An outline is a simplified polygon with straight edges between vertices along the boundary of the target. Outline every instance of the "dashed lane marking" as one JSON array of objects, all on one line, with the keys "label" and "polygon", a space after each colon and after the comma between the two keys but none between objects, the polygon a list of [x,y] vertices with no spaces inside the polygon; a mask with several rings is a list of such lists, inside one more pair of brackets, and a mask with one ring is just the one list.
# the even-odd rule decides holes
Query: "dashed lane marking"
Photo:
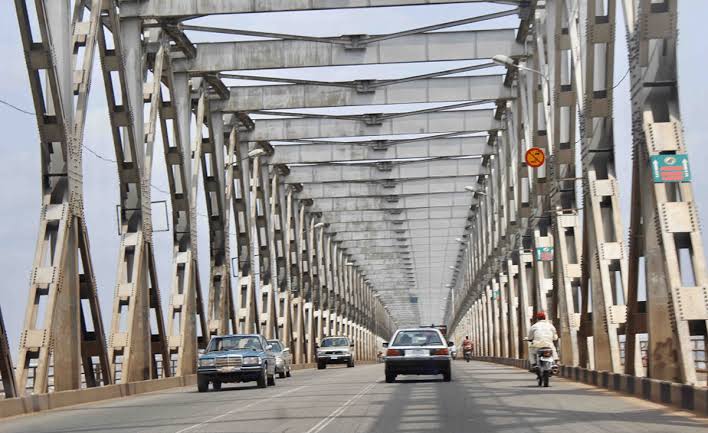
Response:
[{"label": "dashed lane marking", "polygon": [[304,385],[299,387],[277,394],[268,398],[257,400],[246,405],[237,407],[220,415],[211,418],[201,422],[180,430],[174,433],[183,433],[219,419],[231,414],[237,411],[249,408],[250,407],[261,404],[266,402],[292,393],[300,390],[306,387],[308,385]]}]

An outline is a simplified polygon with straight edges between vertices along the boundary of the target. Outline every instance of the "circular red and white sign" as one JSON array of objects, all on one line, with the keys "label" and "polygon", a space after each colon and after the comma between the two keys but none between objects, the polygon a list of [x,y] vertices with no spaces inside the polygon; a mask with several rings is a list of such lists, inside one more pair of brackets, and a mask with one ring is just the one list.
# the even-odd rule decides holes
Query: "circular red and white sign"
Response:
[{"label": "circular red and white sign", "polygon": [[544,150],[538,147],[533,147],[526,151],[525,160],[528,166],[535,168],[541,167],[545,162],[545,154]]}]

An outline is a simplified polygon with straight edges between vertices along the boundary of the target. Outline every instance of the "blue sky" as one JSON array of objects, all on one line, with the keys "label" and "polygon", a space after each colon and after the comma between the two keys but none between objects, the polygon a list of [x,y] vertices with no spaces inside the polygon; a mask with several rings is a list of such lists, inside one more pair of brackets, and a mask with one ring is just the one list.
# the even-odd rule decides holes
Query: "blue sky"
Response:
[{"label": "blue sky", "polygon": [[[0,189],[0,273],[4,280],[0,288],[0,301],[14,353],[26,305],[28,284],[37,233],[40,199],[39,158],[37,128],[33,117],[0,104],[0,127],[3,132],[4,167],[0,172],[0,181],[4,187]],[[222,17],[198,24],[276,31],[283,33],[302,33],[333,36],[350,33],[379,34],[438,23],[496,11],[496,7],[473,5],[440,5],[424,7],[376,9],[370,12],[351,10],[331,12],[262,14],[257,16]],[[702,164],[708,161],[708,148],[705,143],[705,120],[708,116],[708,85],[705,80],[705,72],[708,68],[702,34],[704,19],[708,14],[708,1],[681,1],[679,17],[680,40],[679,51],[679,77],[682,115],[686,138],[694,171],[694,184],[700,213],[705,221],[708,207],[708,171],[702,171]],[[113,295],[119,238],[117,234],[115,211],[118,193],[115,166],[88,154],[84,155],[86,216],[104,321],[108,322]],[[2,1],[0,5],[0,58],[4,59],[0,84],[0,98],[27,110],[33,109],[12,1]],[[629,82],[625,80],[616,88],[614,97],[615,138],[625,226],[628,222],[631,174]],[[112,158],[113,150],[100,74],[94,74],[87,125],[85,144],[101,155]],[[171,233],[155,233],[155,247],[160,286],[165,308],[169,291],[169,273],[172,254]],[[621,11],[618,12],[615,78],[620,79],[627,71],[625,32]],[[201,278],[203,290],[208,290],[208,232],[206,223],[202,217],[199,222]],[[409,65],[400,67],[374,67],[366,69],[377,76],[412,75],[426,71],[426,65]],[[163,157],[158,150],[154,164],[154,185],[167,190]],[[315,79],[333,79],[331,71],[306,71],[309,77]],[[335,73],[342,79],[358,78],[343,69]],[[168,199],[164,194],[153,190],[153,200]],[[203,192],[200,192],[199,206],[205,214]]]}]

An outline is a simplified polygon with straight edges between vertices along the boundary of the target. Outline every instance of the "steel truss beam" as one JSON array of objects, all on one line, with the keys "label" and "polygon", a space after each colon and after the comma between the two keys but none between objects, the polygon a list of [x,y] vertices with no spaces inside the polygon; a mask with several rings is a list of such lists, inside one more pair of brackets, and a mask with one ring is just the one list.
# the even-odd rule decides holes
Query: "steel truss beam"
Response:
[{"label": "steel truss beam", "polygon": [[383,141],[376,143],[335,143],[337,142],[281,145],[274,146],[276,151],[268,161],[272,164],[307,164],[358,161],[380,161],[413,158],[447,158],[466,155],[483,155],[488,154],[490,150],[487,145],[488,137],[466,137],[464,138],[451,138],[429,139],[399,143]]},{"label": "steel truss beam", "polygon": [[[120,184],[121,232],[117,281],[112,314],[112,324],[108,350],[114,379],[124,383],[158,377],[158,366],[161,362],[163,378],[172,374],[167,364],[168,352],[152,244],[151,202],[151,173],[157,117],[161,100],[161,76],[167,60],[167,45],[158,39],[159,49],[153,60],[154,73],[145,84],[147,67],[141,54],[143,47],[141,39],[142,23],[138,20],[122,22],[117,15],[116,4],[111,3],[110,21],[103,21],[98,37],[99,48]],[[151,316],[155,318],[157,333],[153,336],[151,330]],[[144,111],[149,113],[148,122],[144,122]],[[114,44],[117,49],[111,50],[109,44]]]},{"label": "steel truss beam", "polygon": [[264,69],[319,67],[378,64],[488,59],[497,54],[515,56],[523,54],[523,46],[516,42],[514,29],[472,31],[440,32],[410,35],[368,44],[362,49],[350,49],[342,45],[323,42],[292,40],[273,40],[238,42],[228,42],[196,44],[196,57],[189,59],[184,59],[176,64],[176,70],[197,74],[231,71],[240,71]]},{"label": "steel truss beam", "polygon": [[452,221],[447,218],[431,218],[429,219],[420,221],[414,220],[381,220],[369,222],[354,222],[350,223],[334,222],[328,224],[328,231],[334,233],[391,231],[398,232],[407,230],[418,229],[443,228],[456,228],[463,229],[466,225],[466,220],[459,222]]},{"label": "steel truss beam", "polygon": [[290,166],[291,173],[286,180],[290,183],[308,184],[315,183],[369,182],[376,181],[384,182],[391,178],[397,182],[409,179],[421,179],[481,176],[488,174],[487,170],[480,166],[479,160],[475,158],[467,158],[463,159],[437,160],[418,162],[377,163],[362,165]]},{"label": "steel truss beam", "polygon": [[623,2],[627,27],[632,88],[634,168],[632,190],[631,242],[628,301],[633,320],[628,324],[625,370],[638,375],[637,334],[643,331],[642,317],[639,313],[638,291],[640,274],[640,258],[644,258],[646,293],[646,329],[649,335],[648,351],[649,355],[648,376],[656,379],[692,384],[697,384],[696,366],[690,338],[691,334],[700,335],[706,340],[706,322],[708,318],[708,277],[706,273],[706,257],[700,228],[696,221],[697,212],[692,184],[686,181],[678,183],[657,183],[650,169],[660,155],[687,155],[687,150],[683,138],[678,96],[677,52],[677,5],[674,1],[657,4],[644,0]]},{"label": "steel truss beam", "polygon": [[[37,1],[31,14],[26,1],[16,0],[15,5],[39,131],[41,158],[42,209],[40,213],[40,226],[33,264],[16,374],[17,395],[23,396],[31,378],[34,393],[49,392],[49,370],[53,367],[54,375],[53,389],[57,391],[77,389],[81,386],[81,372],[82,366],[88,387],[112,383],[106,350],[104,333],[84,216],[81,157],[86,113],[97,35],[100,24],[101,2],[76,2],[73,17],[67,2]],[[38,20],[35,34],[30,21],[31,15]],[[36,364],[33,378],[28,377],[34,359]],[[41,306],[45,306],[44,317],[38,317]],[[84,311],[82,300],[89,304],[88,311]],[[94,332],[88,332],[89,324],[93,325]],[[98,370],[94,364],[94,358],[98,359]],[[109,2],[109,13],[114,12]]]},{"label": "steel truss beam", "polygon": [[372,198],[348,198],[320,199],[316,200],[311,208],[312,212],[352,211],[365,210],[380,210],[403,209],[434,207],[446,207],[469,206],[472,200],[471,195],[465,192],[460,193],[450,193],[434,195],[423,195],[398,197],[392,196],[388,196]]},{"label": "steel truss beam", "polygon": [[307,200],[326,198],[339,198],[352,197],[356,198],[375,197],[401,197],[423,195],[428,194],[433,195],[454,193],[465,190],[465,186],[475,185],[479,178],[479,174],[471,176],[458,176],[436,177],[432,179],[422,178],[397,179],[393,178],[388,179],[357,182],[336,182],[300,184],[304,190],[298,194],[302,199]]},{"label": "steel truss beam", "polygon": [[4,398],[13,398],[17,396],[17,389],[15,381],[15,374],[9,347],[7,333],[2,315],[2,311],[0,308],[0,379],[3,386]]},{"label": "steel truss beam", "polygon": [[455,102],[489,100],[507,99],[512,97],[510,89],[503,87],[503,77],[498,75],[436,78],[386,85],[369,91],[365,88],[345,88],[322,85],[311,85],[301,84],[272,86],[243,86],[230,88],[230,99],[216,103],[213,108],[225,112],[232,112],[310,108],[398,104]]},{"label": "steel truss beam", "polygon": [[[526,334],[532,310],[544,309],[560,327],[563,363],[619,372],[643,376],[637,334],[649,333],[649,377],[694,385],[697,381],[690,336],[704,336],[708,310],[705,295],[705,259],[699,227],[690,223],[695,212],[691,182],[656,183],[652,169],[653,156],[687,154],[682,139],[676,87],[676,3],[657,4],[647,0],[625,0],[632,82],[634,151],[632,225],[629,261],[623,246],[612,138],[613,45],[615,5],[612,0],[603,11],[599,2],[576,0],[567,2],[547,1],[543,10],[535,11],[533,50],[528,65],[546,75],[547,80],[527,71],[518,73],[519,98],[506,104],[506,124],[497,154],[490,159],[491,174],[480,183],[486,193],[471,221],[467,253],[461,255],[464,265],[452,281],[463,293],[447,305],[453,336],[472,333],[479,356],[526,357],[526,347],[514,343]],[[582,223],[577,213],[575,191],[575,105],[580,119],[582,165],[586,206]],[[552,156],[546,170],[530,170],[521,162],[528,145],[542,146]],[[638,299],[641,257],[646,263],[647,308]],[[554,246],[553,262],[541,260],[534,248]],[[621,332],[626,334],[625,359],[621,362]],[[682,277],[690,273],[693,280],[687,284]],[[681,249],[691,252],[682,256]]]},{"label": "steel truss beam", "polygon": [[145,18],[190,18],[209,15],[297,11],[309,11],[335,9],[368,8],[441,4],[468,3],[494,3],[518,6],[518,0],[379,0],[334,0],[321,5],[314,5],[309,1],[295,1],[284,3],[280,0],[263,0],[255,3],[250,0],[224,0],[217,4],[204,3],[200,0],[177,0],[166,4],[156,0],[137,4],[125,4],[124,16],[139,16]]},{"label": "steel truss beam", "polygon": [[337,138],[367,136],[379,136],[417,134],[430,134],[454,132],[461,134],[501,129],[502,125],[494,119],[492,110],[484,109],[478,109],[405,115],[397,118],[378,119],[377,115],[360,116],[356,119],[332,119],[320,118],[316,119],[300,118],[264,119],[258,120],[256,128],[243,136],[245,141],[283,141],[312,138]]},{"label": "steel truss beam", "polygon": [[323,221],[327,222],[331,224],[336,222],[347,223],[374,221],[392,221],[421,220],[449,218],[465,218],[468,214],[469,210],[469,206],[461,206],[463,207],[440,208],[418,208],[402,210],[394,210],[393,213],[383,211],[329,212],[323,214]]}]

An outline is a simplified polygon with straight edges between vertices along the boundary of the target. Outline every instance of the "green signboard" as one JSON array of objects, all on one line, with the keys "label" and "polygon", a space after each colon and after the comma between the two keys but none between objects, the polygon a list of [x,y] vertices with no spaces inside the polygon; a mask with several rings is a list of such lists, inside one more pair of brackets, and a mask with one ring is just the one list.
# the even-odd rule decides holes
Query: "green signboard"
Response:
[{"label": "green signboard", "polygon": [[658,183],[683,182],[691,182],[691,176],[687,154],[673,154],[671,155],[655,155],[650,157],[650,161],[652,170],[653,182]]},{"label": "green signboard", "polygon": [[537,247],[535,251],[536,251],[536,260],[539,261],[553,261],[554,257],[554,247]]}]

